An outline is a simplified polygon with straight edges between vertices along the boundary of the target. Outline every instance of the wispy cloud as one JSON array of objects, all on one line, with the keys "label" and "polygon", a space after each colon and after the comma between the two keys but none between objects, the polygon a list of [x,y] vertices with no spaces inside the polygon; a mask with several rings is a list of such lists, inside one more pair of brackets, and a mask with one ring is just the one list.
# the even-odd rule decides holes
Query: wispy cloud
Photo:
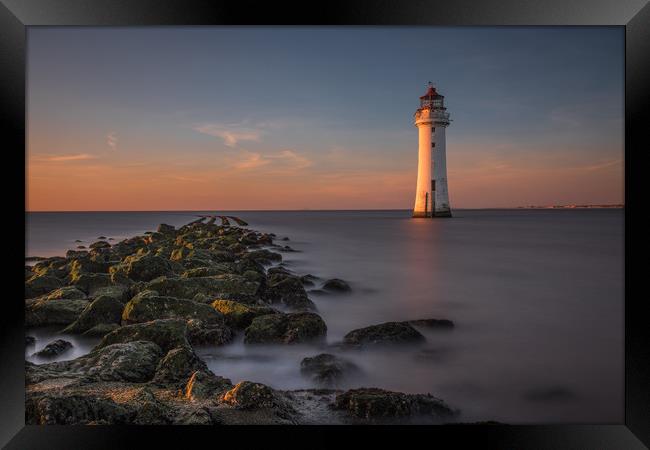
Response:
[{"label": "wispy cloud", "polygon": [[246,152],[243,158],[233,163],[232,167],[236,169],[247,170],[265,167],[265,171],[269,173],[284,173],[296,171],[306,168],[314,164],[310,159],[292,150],[283,150],[276,153],[265,154],[250,152]]},{"label": "wispy cloud", "polygon": [[246,141],[260,142],[263,131],[258,127],[247,127],[240,124],[230,124],[204,123],[202,124],[193,125],[192,129],[198,132],[223,139],[225,145],[231,147],[235,147],[239,142]]},{"label": "wispy cloud", "polygon": [[32,159],[35,161],[59,162],[70,161],[74,161],[95,159],[98,157],[93,155],[82,153],[80,154],[53,155],[35,155]]},{"label": "wispy cloud", "polygon": [[106,136],[106,142],[109,147],[113,150],[116,150],[118,141],[117,134],[115,131],[110,131]]}]

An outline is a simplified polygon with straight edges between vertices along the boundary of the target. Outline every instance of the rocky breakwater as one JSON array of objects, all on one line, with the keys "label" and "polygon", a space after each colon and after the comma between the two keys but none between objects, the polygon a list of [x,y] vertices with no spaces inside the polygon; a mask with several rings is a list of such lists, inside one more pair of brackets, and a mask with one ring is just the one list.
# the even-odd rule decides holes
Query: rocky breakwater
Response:
[{"label": "rocky breakwater", "polygon": [[[26,424],[252,424],[371,423],[381,420],[427,417],[429,421],[445,421],[455,413],[441,401],[429,396],[416,396],[369,388],[346,391],[326,390],[281,391],[247,380],[232,381],[211,372],[194,350],[196,345],[224,346],[240,333],[246,345],[285,344],[324,342],[328,328],[304,288],[318,278],[296,275],[281,265],[282,256],[272,250],[285,247],[274,244],[275,236],[244,228],[245,222],[232,218],[238,227],[201,218],[179,228],[163,224],[155,231],[111,244],[104,240],[91,244],[88,250],[68,251],[64,257],[42,258],[33,266],[25,266],[25,317],[27,327],[60,326],[62,334],[80,334],[101,339],[89,353],[72,360],[34,364],[26,361]],[[353,364],[327,354],[305,360],[302,370],[319,381],[329,382],[357,369]],[[57,340],[45,347],[47,355],[65,355],[70,343]],[[376,340],[377,330],[345,339],[356,345]],[[329,289],[346,293],[350,288],[338,279]],[[397,334],[412,338],[411,334],[399,329]],[[26,339],[26,345],[33,345],[33,339]]]}]

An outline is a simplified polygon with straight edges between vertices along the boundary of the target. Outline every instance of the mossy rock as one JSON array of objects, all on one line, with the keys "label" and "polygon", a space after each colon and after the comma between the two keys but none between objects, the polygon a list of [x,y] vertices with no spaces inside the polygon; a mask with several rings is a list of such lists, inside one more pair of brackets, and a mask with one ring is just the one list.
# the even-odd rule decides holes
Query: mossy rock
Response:
[{"label": "mossy rock", "polygon": [[122,272],[127,277],[135,281],[149,281],[157,277],[174,274],[173,266],[166,258],[149,253],[127,256],[120,264],[110,268],[110,273]]},{"label": "mossy rock", "polygon": [[198,303],[191,300],[166,296],[156,295],[158,293],[150,290],[141,292],[130,300],[124,308],[122,315],[122,320],[126,323],[140,323],[158,319],[165,319],[176,318],[188,320],[191,319],[198,319],[207,323],[223,323],[223,315],[207,304]]},{"label": "mossy rock", "polygon": [[248,305],[233,301],[227,300],[216,300],[212,303],[212,307],[223,314],[226,324],[237,329],[244,329],[250,325],[254,318],[265,315],[278,313],[273,308],[262,306],[256,306]]},{"label": "mossy rock", "polygon": [[284,343],[288,344],[314,341],[324,339],[327,329],[325,322],[317,314],[309,312],[300,312],[302,313],[279,314],[273,314],[261,316],[254,318],[250,326],[245,329],[244,342],[249,344],[276,343]]},{"label": "mossy rock", "polygon": [[106,296],[99,296],[85,307],[76,321],[63,330],[63,332],[74,333],[83,333],[100,324],[119,324],[124,306],[121,302],[114,298]]},{"label": "mossy rock", "polygon": [[234,300],[255,298],[258,292],[259,287],[259,283],[252,282],[239,275],[227,274],[225,275],[211,276],[205,277],[177,278],[162,277],[152,280],[145,288],[156,291],[161,295],[189,299],[193,298],[199,293],[216,298],[234,299]]},{"label": "mossy rock", "polygon": [[366,327],[354,330],[346,334],[343,339],[344,344],[355,346],[372,346],[402,344],[425,342],[425,337],[407,322],[387,322],[380,324]]},{"label": "mossy rock", "polygon": [[143,323],[123,326],[104,336],[100,343],[94,348],[98,349],[116,343],[121,343],[142,340],[154,342],[165,352],[177,347],[190,346],[186,336],[187,328],[187,324],[185,320],[173,319],[161,319]]},{"label": "mossy rock", "polygon": [[47,275],[35,275],[27,280],[25,283],[25,298],[34,298],[44,294],[46,294],[61,287],[63,283],[60,279]]}]

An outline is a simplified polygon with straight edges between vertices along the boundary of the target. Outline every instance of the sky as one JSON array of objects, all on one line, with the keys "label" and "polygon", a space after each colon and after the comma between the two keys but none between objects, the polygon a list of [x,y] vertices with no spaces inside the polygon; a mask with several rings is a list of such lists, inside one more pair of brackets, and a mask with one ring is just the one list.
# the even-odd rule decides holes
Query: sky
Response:
[{"label": "sky", "polygon": [[430,80],[444,97],[452,121],[447,131],[447,162],[451,208],[512,207],[530,205],[623,203],[624,190],[624,36],[622,27],[166,27],[138,28],[28,27],[27,78],[27,211],[355,209],[408,209],[413,207],[417,170],[418,136],[412,117]]}]

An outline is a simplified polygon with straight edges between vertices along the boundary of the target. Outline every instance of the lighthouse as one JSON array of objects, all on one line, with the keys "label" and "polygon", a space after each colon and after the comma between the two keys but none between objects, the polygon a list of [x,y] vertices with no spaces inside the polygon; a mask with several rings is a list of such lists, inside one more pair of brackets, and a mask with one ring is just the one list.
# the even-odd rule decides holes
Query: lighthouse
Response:
[{"label": "lighthouse", "polygon": [[451,210],[449,202],[446,168],[446,144],[445,131],[449,123],[449,116],[444,105],[444,96],[439,94],[430,81],[425,95],[420,97],[420,106],[414,114],[414,123],[418,130],[419,137],[418,168],[415,202],[413,213],[413,217],[451,217]]}]

